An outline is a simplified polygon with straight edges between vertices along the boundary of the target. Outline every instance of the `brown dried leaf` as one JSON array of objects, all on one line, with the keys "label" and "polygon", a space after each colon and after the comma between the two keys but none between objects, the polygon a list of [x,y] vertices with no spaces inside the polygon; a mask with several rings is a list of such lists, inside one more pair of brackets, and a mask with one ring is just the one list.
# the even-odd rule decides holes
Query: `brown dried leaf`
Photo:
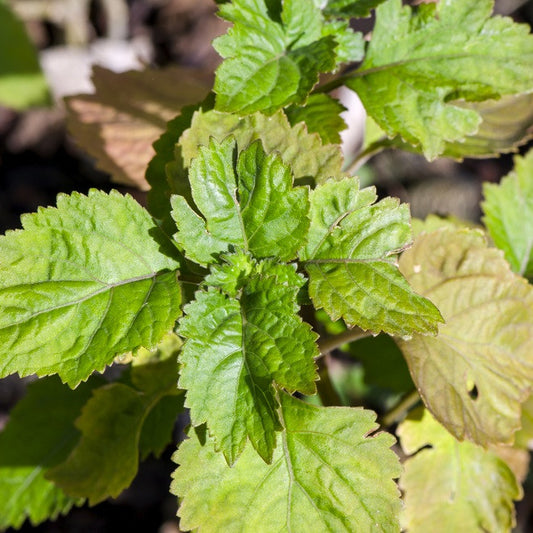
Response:
[{"label": "brown dried leaf", "polygon": [[146,190],[150,188],[144,176],[147,165],[154,154],[152,144],[166,128],[166,122],[177,115],[182,107],[203,99],[211,88],[211,74],[200,70],[181,67],[175,67],[118,73],[96,66],[93,70],[93,81],[96,94],[72,96],[66,99],[68,130],[79,146],[95,158],[98,168],[111,174],[112,181]]}]

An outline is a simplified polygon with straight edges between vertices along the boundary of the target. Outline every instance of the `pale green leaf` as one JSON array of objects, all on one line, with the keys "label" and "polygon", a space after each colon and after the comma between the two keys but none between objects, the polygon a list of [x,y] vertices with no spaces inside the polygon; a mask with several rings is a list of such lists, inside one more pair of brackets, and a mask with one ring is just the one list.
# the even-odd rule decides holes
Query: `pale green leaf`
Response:
[{"label": "pale green leaf", "polygon": [[405,141],[421,148],[426,157],[433,159],[444,151],[446,141],[456,141],[476,133],[482,119],[477,111],[453,104],[453,100],[479,101],[498,98],[507,95],[533,91],[533,39],[527,26],[514,23],[510,18],[490,17],[493,5],[492,0],[444,0],[434,4],[422,4],[415,9],[401,4],[401,0],[388,0],[376,9],[376,23],[366,57],[359,70],[348,80],[347,85],[358,93],[367,111],[391,138],[399,134]]},{"label": "pale green leaf", "polygon": [[0,0],[0,105],[21,109],[33,106],[45,106],[50,105],[51,101],[47,83],[40,68],[36,51],[29,38],[22,23],[13,13],[4,0]]},{"label": "pale green leaf", "polygon": [[190,432],[190,439],[184,442],[173,458],[179,465],[170,490],[181,498],[180,527],[185,530],[199,528],[203,533],[275,531],[333,531],[337,532],[374,531],[397,532],[400,503],[397,488],[392,479],[400,475],[400,466],[397,458],[390,448],[395,439],[387,433],[370,434],[377,428],[374,412],[354,408],[320,408],[309,405],[282,393],[280,413],[285,429],[279,436],[271,465],[264,463],[249,445],[231,469],[215,451],[213,441],[200,430]]},{"label": "pale green leaf", "polygon": [[34,526],[47,519],[54,519],[61,514],[68,512],[73,505],[80,505],[84,501],[69,497],[59,488],[45,478],[47,470],[64,460],[75,445],[79,437],[79,433],[74,426],[74,421],[89,398],[93,388],[100,384],[100,380],[91,380],[72,391],[56,378],[47,378],[30,384],[26,395],[11,411],[9,420],[0,437],[0,528],[14,527],[19,528],[27,517]]},{"label": "pale green leaf", "polygon": [[17,371],[21,376],[36,373],[41,376],[56,373],[72,387],[112,362],[115,355],[129,351],[141,345],[154,346],[173,325],[180,312],[180,290],[176,278],[177,261],[172,256],[177,254],[147,213],[133,198],[113,192],[109,194],[91,190],[88,197],[76,193],[71,196],[59,195],[57,208],[40,209],[38,213],[22,216],[23,230],[12,231],[0,238],[0,374],[4,376]]},{"label": "pale green leaf", "polygon": [[396,335],[409,335],[416,331],[425,332],[436,332],[436,326],[440,319],[439,311],[427,300],[414,292],[399,271],[396,262],[396,257],[411,241],[408,206],[392,198],[387,198],[375,204],[376,196],[374,188],[359,189],[357,178],[351,178],[336,182],[328,182],[318,187],[311,194],[311,223],[306,247],[299,254],[310,277],[309,293],[316,308],[324,308],[332,320],[342,318],[349,324],[377,332],[382,331]]},{"label": "pale green leaf", "polygon": [[320,183],[332,177],[342,176],[342,153],[339,146],[329,145],[323,146],[318,135],[308,133],[305,123],[291,126],[282,111],[268,117],[259,112],[242,118],[237,115],[215,111],[199,112],[195,113],[190,128],[184,132],[180,139],[180,145],[183,150],[183,156],[186,166],[198,155],[199,145],[207,145],[211,136],[221,143],[230,134],[236,137],[238,146],[243,149],[254,141],[260,139],[267,153],[278,152],[285,164],[290,165],[296,180],[306,178]]},{"label": "pale green leaf", "polygon": [[485,200],[482,205],[485,216],[483,220],[496,246],[503,250],[506,258],[515,272],[528,277],[533,277],[533,150],[530,150],[525,157],[515,156],[515,170],[501,180],[499,185],[484,183],[483,190]]},{"label": "pale green leaf", "polygon": [[445,321],[436,337],[415,336],[409,341],[398,341],[410,368],[413,379],[427,406],[435,417],[459,440],[468,439],[485,446],[491,443],[510,443],[520,424],[521,403],[527,398],[533,377],[533,289],[524,279],[512,273],[500,250],[488,248],[485,237],[480,231],[464,229],[442,229],[431,233],[423,233],[416,240],[413,248],[403,254],[400,260],[400,269],[414,288],[437,305]]},{"label": "pale green leaf", "polygon": [[340,114],[347,109],[337,100],[325,94],[316,94],[310,96],[304,106],[291,106],[285,110],[285,112],[292,126],[302,122],[307,126],[307,130],[311,133],[315,132],[319,134],[323,143],[340,144],[341,142],[340,131],[346,129],[346,124]]},{"label": "pale green leaf", "polygon": [[[158,453],[170,440],[172,424],[183,407],[183,396],[177,388],[178,369],[177,352],[181,343],[175,335],[169,335],[152,351],[142,350],[132,366],[120,381],[98,388],[83,408],[81,415],[76,421],[76,426],[81,432],[81,439],[65,460],[47,472],[47,477],[71,496],[88,498],[91,506],[109,497],[116,497],[131,484],[138,470],[139,456],[145,457],[150,453]],[[146,434],[156,419],[162,423],[154,434]],[[172,403],[174,413],[171,417]]]},{"label": "pale green leaf", "polygon": [[529,395],[531,396],[522,404],[521,428],[515,435],[515,447],[533,450],[533,395]]},{"label": "pale green leaf", "polygon": [[[325,23],[320,9],[310,0],[288,0],[284,2],[280,12],[272,13],[267,2],[263,0],[235,0],[220,7],[219,15],[234,24],[227,34],[216,39],[213,45],[225,60],[217,70],[214,90],[217,95],[216,108],[221,111],[248,113],[259,111],[271,113],[289,104],[303,102],[317,81],[319,73],[333,71],[337,62],[336,50],[338,42],[330,35],[322,36]],[[339,29],[343,39],[347,38],[347,28]],[[346,53],[346,46],[341,46],[341,54]]]},{"label": "pale green leaf", "polygon": [[400,479],[400,486],[404,493],[403,526],[408,533],[447,532],[463,531],[471,533],[495,533],[510,532],[515,523],[513,501],[522,498],[522,491],[509,467],[494,453],[469,442],[459,442],[452,436],[425,410],[418,410],[399,426],[398,432],[404,453],[411,455],[416,454],[404,463],[405,470]]},{"label": "pale green leaf", "polygon": [[[291,391],[298,390],[306,394],[314,394],[316,376],[313,358],[317,356],[316,337],[309,325],[302,322],[298,315],[297,294],[304,281],[292,266],[265,261],[256,265],[246,279],[240,279],[240,299],[220,293],[212,288],[205,292],[198,292],[194,302],[185,307],[185,316],[180,322],[179,331],[187,340],[180,358],[182,365],[179,387],[187,389],[186,406],[190,407],[192,421],[195,426],[207,422],[211,434],[215,437],[217,448],[222,450],[229,464],[233,464],[245,446],[247,436],[265,461],[270,462],[276,439],[275,431],[281,429],[277,413],[273,382]],[[229,278],[239,280],[240,274],[235,267],[236,263],[229,263],[224,267],[218,267],[214,276],[206,280],[218,283]],[[227,288],[230,284],[225,280],[222,285]]]},{"label": "pale green leaf", "polygon": [[302,243],[309,224],[307,216],[308,206],[308,189],[301,187],[293,188],[291,170],[277,154],[266,155],[259,140],[253,143],[239,154],[235,165],[236,147],[235,139],[231,137],[219,144],[212,139],[208,147],[200,147],[199,156],[192,161],[189,176],[194,203],[205,219],[195,212],[181,195],[172,197],[173,215],[179,230],[175,238],[189,258],[201,264],[207,264],[213,262],[217,254],[227,251],[231,246],[253,253],[256,257],[276,256],[283,260],[292,260]]}]

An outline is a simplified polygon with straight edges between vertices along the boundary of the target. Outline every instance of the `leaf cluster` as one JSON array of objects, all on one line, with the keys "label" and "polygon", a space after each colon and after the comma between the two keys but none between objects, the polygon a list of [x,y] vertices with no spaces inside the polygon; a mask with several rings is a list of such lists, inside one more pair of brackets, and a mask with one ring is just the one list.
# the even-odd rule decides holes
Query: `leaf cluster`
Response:
[{"label": "leaf cluster", "polygon": [[[22,217],[22,228],[0,238],[0,374],[51,376],[32,383],[0,436],[0,520],[0,527],[19,527],[27,517],[35,524],[86,502],[92,505],[120,494],[134,479],[140,459],[160,454],[170,441],[176,415],[188,407],[192,426],[173,458],[179,464],[170,489],[180,500],[181,528],[205,531],[451,531],[467,524],[469,531],[508,531],[514,522],[513,500],[522,497],[518,479],[531,430],[529,396],[533,374],[533,245],[533,156],[517,157],[514,171],[498,185],[485,185],[484,221],[488,234],[453,220],[411,221],[409,207],[393,198],[379,199],[374,187],[363,188],[345,163],[339,146],[343,107],[329,92],[343,84],[358,93],[378,132],[361,157],[387,146],[407,148],[431,159],[443,154],[459,157],[509,151],[526,137],[530,113],[510,124],[506,140],[496,141],[491,121],[530,101],[533,42],[528,27],[491,14],[491,0],[449,0],[410,7],[397,0],[236,0],[220,3],[219,14],[233,26],[213,44],[224,59],[216,73],[213,91],[195,104],[206,92],[203,78],[195,76],[178,96],[174,95],[176,72],[159,73],[166,90],[152,93],[142,74],[126,74],[134,89],[126,103],[113,92],[119,78],[98,69],[99,94],[70,100],[71,126],[79,140],[120,181],[134,180],[149,191],[146,209],[126,194],[95,192],[60,196],[56,205]],[[361,397],[340,407],[328,353],[341,347],[358,361],[366,383],[351,383]],[[97,129],[80,125],[91,108],[101,117],[125,117],[143,136],[142,150],[125,158],[113,158],[115,147],[134,144],[102,118]],[[349,27],[350,18],[367,16],[375,9],[376,24],[369,43]],[[148,158],[147,143],[170,117],[142,182],[138,170]],[[365,406],[377,390],[391,411],[380,418]],[[404,455],[404,466],[392,449],[394,424],[404,417],[397,432]],[[124,365],[116,378],[99,377],[109,365]],[[94,131],[105,131],[104,145],[94,145]],[[421,399],[425,406],[405,415]],[[183,109],[172,119],[174,104]]]}]

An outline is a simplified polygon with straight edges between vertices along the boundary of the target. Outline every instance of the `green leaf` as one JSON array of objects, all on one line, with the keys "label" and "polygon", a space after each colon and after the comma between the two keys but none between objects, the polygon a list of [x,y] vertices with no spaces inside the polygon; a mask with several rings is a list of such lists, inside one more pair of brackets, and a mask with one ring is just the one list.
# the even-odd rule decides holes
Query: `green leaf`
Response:
[{"label": "green leaf", "polygon": [[100,380],[91,380],[72,390],[62,385],[57,378],[47,378],[30,384],[26,395],[11,411],[9,421],[0,435],[0,522],[0,528],[14,527],[19,528],[27,517],[35,525],[47,519],[54,519],[61,514],[67,513],[73,505],[81,505],[82,500],[69,497],[62,490],[46,479],[45,475],[50,468],[64,460],[79,439],[79,433],[74,426],[74,421],[89,398],[94,387],[100,384]]},{"label": "green leaf", "polygon": [[458,442],[425,410],[419,410],[400,425],[398,432],[404,452],[410,455],[416,454],[404,463],[405,470],[400,479],[400,486],[404,493],[405,508],[403,515],[403,526],[408,533],[426,533],[432,531],[458,531],[499,533],[510,530],[515,525],[513,500],[522,498],[522,491],[509,467],[494,453],[468,442]]},{"label": "green leaf", "polygon": [[47,477],[72,497],[87,497],[91,506],[111,496],[116,497],[132,483],[138,467],[138,440],[145,413],[144,401],[141,394],[130,387],[119,383],[113,383],[97,389],[92,397],[83,409],[81,417],[77,420],[76,425],[83,435],[78,445],[64,462],[49,470]]},{"label": "green leaf", "polygon": [[230,133],[236,138],[238,146],[243,149],[254,141],[260,139],[267,153],[278,152],[285,164],[291,166],[295,180],[306,179],[320,183],[332,177],[342,176],[343,156],[339,146],[329,145],[323,146],[317,134],[309,134],[305,124],[290,125],[285,115],[281,111],[269,117],[259,113],[241,118],[237,115],[216,111],[198,112],[193,117],[190,129],[184,132],[180,139],[185,165],[188,166],[193,158],[197,157],[200,145],[207,146],[211,137],[221,143]]},{"label": "green leaf", "polygon": [[[297,294],[304,281],[292,266],[265,261],[254,266],[248,277],[239,281],[240,299],[225,295],[212,288],[205,292],[198,292],[195,301],[185,307],[185,316],[180,322],[179,334],[187,338],[180,360],[183,365],[178,386],[187,390],[186,406],[190,407],[192,421],[195,427],[206,422],[217,443],[217,448],[222,450],[229,464],[233,464],[245,446],[247,436],[265,461],[270,462],[276,440],[275,431],[281,429],[276,410],[277,404],[272,383],[307,394],[315,393],[316,372],[313,358],[317,356],[316,337],[309,325],[302,322],[298,315]],[[239,280],[241,274],[235,267],[237,263],[231,262],[217,269],[207,282],[219,283],[224,279],[223,286],[227,288],[229,278]]]},{"label": "green leaf", "polygon": [[[272,13],[269,9],[269,3],[263,0],[236,0],[220,7],[219,15],[234,24],[227,34],[216,39],[213,44],[215,48],[225,60],[217,70],[214,90],[217,95],[216,108],[221,111],[247,113],[261,111],[270,114],[291,103],[302,103],[318,80],[318,73],[333,71],[337,62],[336,49],[338,44],[332,35],[323,36],[324,20],[320,9],[310,0],[286,0],[280,12]],[[344,27],[337,30],[346,40],[348,28]],[[342,46],[341,53],[346,52],[346,47]]]},{"label": "green leaf", "polygon": [[308,215],[308,189],[301,187],[293,188],[291,170],[277,154],[266,155],[259,140],[240,153],[235,165],[236,147],[235,139],[231,137],[219,144],[212,139],[208,147],[201,147],[197,158],[192,161],[189,176],[194,203],[205,218],[200,217],[189,205],[184,197],[175,195],[172,199],[173,213],[178,229],[175,239],[189,258],[200,264],[212,263],[217,254],[227,251],[231,246],[251,252],[257,257],[276,256],[283,260],[292,260],[302,243],[309,224]]},{"label": "green leaf", "polygon": [[23,23],[14,15],[4,0],[0,0],[0,104],[17,109],[23,109],[33,106],[47,106],[51,104],[51,100],[47,83],[40,68],[38,58],[34,47],[27,36]]},{"label": "green leaf", "polygon": [[[177,366],[176,351],[180,344],[175,335],[166,337],[154,351],[142,350],[141,361],[134,360],[138,366],[133,366],[122,380],[97,389],[83,408],[81,415],[75,422],[82,435],[80,441],[64,461],[48,471],[47,477],[71,496],[88,498],[91,505],[98,503],[110,496],[116,497],[131,484],[138,470],[139,448],[144,456],[157,451],[171,440],[168,419],[169,397],[174,403],[173,422],[183,405],[183,399],[177,398]],[[151,425],[155,422],[149,415],[160,417],[162,407],[165,411],[164,426],[158,429],[156,435],[147,435],[144,425],[147,420]],[[168,440],[163,443],[164,436]]]},{"label": "green leaf", "polygon": [[160,456],[172,441],[172,437],[178,414],[184,411],[184,406],[185,394],[180,394],[179,396],[171,395],[163,397],[148,413],[144,421],[139,438],[139,446],[140,460],[142,461],[152,454],[156,457]]},{"label": "green leaf", "polygon": [[37,213],[22,216],[23,230],[13,231],[0,238],[0,376],[18,372],[21,376],[35,373],[42,376],[56,373],[72,387],[112,362],[115,355],[143,346],[153,346],[171,329],[180,312],[180,289],[176,279],[177,262],[172,256],[176,253],[147,213],[133,198],[113,192],[109,194],[91,190],[88,197],[76,193],[71,196],[59,195],[56,208],[40,209]]},{"label": "green leaf", "polygon": [[430,299],[437,305],[446,323],[440,326],[438,335],[433,338],[416,335],[409,341],[398,341],[409,366],[412,377],[426,405],[437,419],[459,440],[468,439],[485,446],[491,443],[511,443],[515,432],[520,426],[521,403],[527,398],[533,377],[533,365],[531,361],[533,350],[533,288],[522,278],[512,273],[499,250],[488,248],[483,234],[477,230],[457,229],[443,229],[430,233],[423,233],[416,240],[413,248],[403,254],[400,260],[400,268],[414,289]]},{"label": "green leaf", "polygon": [[304,123],[310,133],[319,133],[323,143],[340,144],[341,140],[339,132],[347,128],[346,124],[340,115],[346,108],[337,100],[325,94],[316,94],[310,96],[304,106],[291,106],[284,111],[293,127],[298,123]]},{"label": "green leaf", "polygon": [[353,31],[350,26],[348,21],[336,20],[324,24],[321,35],[325,37],[331,35],[337,44],[335,48],[336,58],[337,64],[354,62],[362,60],[364,56],[365,46],[365,42],[362,33]]},{"label": "green leaf", "polygon": [[524,157],[515,156],[515,170],[502,179],[499,185],[484,183],[483,188],[485,199],[482,206],[485,215],[483,220],[496,246],[503,250],[506,258],[514,272],[527,277],[533,277],[533,149]]},{"label": "green leaf", "polygon": [[370,15],[371,10],[375,8],[385,0],[327,0],[326,5],[323,9],[324,13],[328,16],[343,17],[349,18],[356,17],[366,17]]},{"label": "green leaf", "polygon": [[420,147],[426,157],[433,159],[444,151],[446,141],[458,141],[478,130],[481,120],[478,111],[453,104],[453,100],[478,101],[498,98],[504,95],[523,93],[533,90],[531,74],[533,67],[533,40],[527,25],[515,24],[510,18],[490,17],[493,5],[492,0],[448,0],[433,4],[424,4],[415,9],[402,5],[401,0],[388,0],[376,9],[376,23],[366,57],[359,70],[347,81],[347,85],[358,93],[367,111],[390,137],[399,135],[407,142]]},{"label": "green leaf", "polygon": [[332,320],[342,318],[350,325],[354,325],[377,332],[382,331],[396,335],[409,335],[416,331],[425,332],[436,332],[437,324],[441,318],[439,312],[429,301],[414,293],[397,268],[395,256],[411,242],[408,206],[391,197],[374,204],[376,197],[375,188],[360,189],[356,178],[322,184],[311,193],[311,223],[306,247],[301,250],[300,256],[310,277],[309,294],[316,308],[324,308]]},{"label": "green leaf", "polygon": [[320,408],[309,405],[282,393],[280,411],[285,429],[279,436],[271,465],[266,465],[249,445],[231,469],[215,451],[213,441],[200,430],[190,432],[190,439],[184,442],[174,456],[174,460],[181,465],[174,475],[171,491],[181,498],[180,527],[186,530],[199,528],[206,533],[224,532],[283,531],[329,531],[342,532],[365,531],[399,531],[398,518],[400,503],[396,486],[392,479],[400,475],[400,466],[397,458],[390,448],[395,439],[387,433],[370,434],[376,429],[374,412],[354,408]]}]

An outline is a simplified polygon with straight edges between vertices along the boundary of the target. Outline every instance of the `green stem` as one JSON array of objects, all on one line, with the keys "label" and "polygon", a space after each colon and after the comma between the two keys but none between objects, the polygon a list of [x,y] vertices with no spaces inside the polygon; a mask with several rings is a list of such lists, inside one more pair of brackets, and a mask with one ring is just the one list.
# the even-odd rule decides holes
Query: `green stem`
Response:
[{"label": "green stem", "polygon": [[324,355],[343,345],[372,335],[371,331],[364,331],[358,327],[354,327],[339,334],[324,338],[319,340],[318,344],[321,354]]},{"label": "green stem", "polygon": [[406,395],[400,400],[396,406],[392,408],[389,412],[384,415],[380,422],[381,426],[388,427],[392,425],[396,422],[403,418],[404,415],[421,400],[418,390],[416,389]]},{"label": "green stem", "polygon": [[387,148],[394,146],[393,140],[383,137],[372,143],[365,149],[359,153],[345,170],[348,174],[353,176],[361,166],[362,166],[372,157],[376,155]]},{"label": "green stem", "polygon": [[338,406],[343,404],[331,380],[328,365],[326,359],[323,359],[318,362],[318,369],[319,379],[316,383],[318,395],[322,402],[323,406]]}]

